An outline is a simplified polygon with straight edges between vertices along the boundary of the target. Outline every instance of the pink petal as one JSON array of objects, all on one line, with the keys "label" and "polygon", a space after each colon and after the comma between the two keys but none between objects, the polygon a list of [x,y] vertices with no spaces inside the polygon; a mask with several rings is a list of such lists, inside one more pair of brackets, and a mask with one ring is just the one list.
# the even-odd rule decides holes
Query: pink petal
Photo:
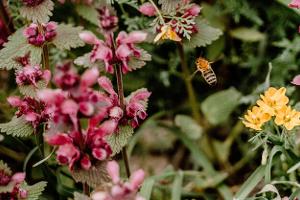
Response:
[{"label": "pink petal", "polygon": [[15,96],[10,96],[12,97],[8,97],[7,100],[10,105],[14,107],[17,107],[21,105],[22,103],[22,101],[19,97]]},{"label": "pink petal", "polygon": [[62,113],[67,114],[76,114],[78,112],[79,108],[78,104],[73,100],[69,99],[65,101],[64,101],[62,105],[61,104]]},{"label": "pink petal", "polygon": [[134,31],[130,33],[129,34],[127,38],[122,41],[125,43],[138,43],[142,42],[146,39],[147,35],[147,33],[140,31]]},{"label": "pink petal", "polygon": [[79,105],[79,111],[85,115],[86,116],[90,116],[94,114],[95,109],[94,107],[91,103],[87,102],[80,102]]},{"label": "pink petal", "polygon": [[106,159],[108,154],[107,153],[104,149],[100,148],[93,148],[92,153],[92,154],[94,157],[95,158],[101,161]]},{"label": "pink petal", "polygon": [[30,113],[26,113],[25,116],[25,120],[31,122],[35,121],[37,119],[38,115],[37,114],[33,112],[28,112]]},{"label": "pink petal", "polygon": [[151,3],[147,2],[143,4],[139,7],[139,11],[143,14],[147,16],[151,16],[149,17],[156,15],[156,10],[155,8]]},{"label": "pink petal", "polygon": [[201,10],[201,7],[196,4],[195,3],[192,7],[185,11],[190,15],[194,16],[198,16]]},{"label": "pink petal", "polygon": [[11,180],[18,184],[19,183],[23,182],[25,180],[26,174],[24,173],[17,173],[13,175],[11,179],[13,179]]},{"label": "pink petal", "polygon": [[300,86],[300,75],[298,75],[294,77],[291,83],[295,85]]},{"label": "pink petal", "polygon": [[97,38],[92,32],[86,31],[81,33],[80,32],[79,36],[85,43],[90,44],[96,44],[98,43],[98,39]]},{"label": "pink petal", "polygon": [[143,182],[145,177],[145,175],[144,171],[140,169],[140,170],[135,171],[131,176],[130,179],[130,184],[133,190],[134,189],[138,189]]},{"label": "pink petal", "polygon": [[43,76],[43,78],[46,82],[47,85],[51,79],[51,71],[49,70],[44,70],[43,74],[42,78]]},{"label": "pink petal", "polygon": [[73,142],[72,141],[72,140],[68,135],[63,133],[58,133],[60,134],[50,135],[46,135],[45,138],[46,142],[50,144],[51,145],[63,145],[69,143]]},{"label": "pink petal", "polygon": [[115,184],[119,182],[120,180],[119,169],[120,171],[118,163],[115,161],[110,161],[109,163],[108,161],[107,167],[107,171],[108,173],[112,179],[113,183],[115,183]]},{"label": "pink petal", "polygon": [[99,76],[99,70],[95,67],[92,68],[87,70],[82,74],[81,81],[81,86],[84,87],[88,87],[94,85],[96,83]]},{"label": "pink petal", "polygon": [[81,166],[84,170],[86,170],[90,169],[91,165],[91,162],[88,156],[86,155],[84,155],[84,156],[81,160],[80,162]]},{"label": "pink petal", "polygon": [[57,29],[57,23],[52,21],[50,22],[49,22],[44,26],[46,26],[46,30],[49,31],[53,31]]},{"label": "pink petal", "polygon": [[103,135],[109,135],[115,132],[118,124],[115,120],[105,120],[107,121],[103,122],[99,128],[99,131],[102,132]]},{"label": "pink petal", "polygon": [[130,48],[127,46],[129,45],[123,44],[119,46],[116,51],[116,55],[119,59],[123,60],[121,59],[125,59],[130,56],[132,52]]},{"label": "pink petal", "polygon": [[300,0],[293,0],[287,5],[292,8],[296,8],[299,9],[300,7]]},{"label": "pink petal", "polygon": [[103,76],[99,78],[98,79],[98,83],[102,88],[103,89],[108,93],[111,94],[116,94],[116,93],[113,88],[113,86],[110,80],[111,79],[106,78],[108,77]]}]

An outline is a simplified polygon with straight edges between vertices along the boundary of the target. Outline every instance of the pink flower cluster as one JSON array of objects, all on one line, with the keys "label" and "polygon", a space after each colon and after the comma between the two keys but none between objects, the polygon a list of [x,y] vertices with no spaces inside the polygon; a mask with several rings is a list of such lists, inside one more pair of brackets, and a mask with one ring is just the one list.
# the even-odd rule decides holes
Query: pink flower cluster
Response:
[{"label": "pink flower cluster", "polygon": [[[292,8],[300,9],[300,0],[293,0],[287,5]],[[300,27],[299,25],[298,31],[300,34]]]},{"label": "pink flower cluster", "polygon": [[23,3],[25,6],[32,7],[36,6],[42,3],[44,0],[23,0]]},{"label": "pink flower cluster", "polygon": [[10,105],[19,109],[16,113],[16,116],[19,117],[23,116],[26,121],[32,124],[33,127],[36,128],[41,124],[46,122],[49,120],[52,111],[46,105],[43,101],[40,101],[30,97],[25,97],[22,99],[16,96],[12,96],[7,99]]},{"label": "pink flower cluster", "polygon": [[[0,190],[8,192],[0,192],[0,199],[7,200],[11,200],[24,199],[27,197],[28,193],[27,191],[21,188],[20,187],[21,183],[23,183],[25,179],[25,173],[16,173],[13,175],[12,175],[3,169],[0,169]],[[6,188],[3,190],[2,189],[2,188]]]},{"label": "pink flower cluster", "polygon": [[[134,69],[134,66],[129,66],[129,62],[131,58],[139,59],[141,56],[141,50],[135,47],[135,44],[143,42],[146,38],[147,34],[143,32],[139,31],[135,31],[128,34],[122,30],[118,35],[115,42],[113,40],[113,34],[107,35],[106,37],[106,41],[101,40],[96,37],[93,33],[89,32],[84,32],[80,34],[80,38],[85,42],[89,44],[94,45],[90,58],[93,63],[97,61],[101,61],[105,63],[105,70],[110,73],[114,73],[113,64],[120,64],[122,68],[122,71],[124,74]],[[116,45],[113,44],[116,43]]]},{"label": "pink flower cluster", "polygon": [[40,65],[33,65],[29,63],[29,54],[28,54],[23,57],[20,57],[16,59],[22,66],[22,68],[16,70],[16,82],[19,86],[24,85],[32,85],[36,87],[37,87],[37,83],[42,80],[43,80],[47,85],[50,80],[51,76],[51,72],[48,70],[42,70],[40,67]]},{"label": "pink flower cluster", "polygon": [[115,14],[112,8],[111,8],[107,6],[103,6],[99,8],[98,7],[99,19],[99,25],[101,29],[104,34],[108,34],[112,32],[117,28],[118,22],[118,18]]},{"label": "pink flower cluster", "polygon": [[119,166],[117,162],[116,161],[112,161],[108,163],[107,168],[108,174],[110,175],[113,184],[109,190],[107,191],[96,192],[92,194],[92,199],[95,200],[144,200],[144,198],[138,195],[138,190],[143,182],[144,180],[145,175],[143,170],[138,170],[134,172],[131,176],[129,181],[127,182],[122,182],[120,178],[119,171]]},{"label": "pink flower cluster", "polygon": [[[183,37],[183,28],[185,28],[185,30],[189,31],[192,33],[197,33],[198,31],[196,26],[195,23],[187,24],[187,21],[195,21],[195,19],[199,14],[201,10],[201,7],[196,4],[190,2],[192,1],[188,0],[184,0],[177,4],[176,12],[174,16],[176,16],[176,18],[168,17],[164,17],[164,20],[165,24],[159,24],[161,25],[155,28],[157,28],[157,32],[160,32],[162,27],[166,24],[170,25],[171,26],[173,31],[175,31],[182,39]],[[143,14],[147,16],[154,16],[158,15],[158,14],[153,4],[146,2],[139,7],[139,11]],[[181,23],[185,24],[190,26],[190,28],[184,27],[179,27],[177,26],[179,17],[181,19],[180,22]],[[168,15],[171,13],[165,13],[164,14]]]},{"label": "pink flower cluster", "polygon": [[29,43],[36,46],[42,46],[45,42],[49,42],[53,40],[57,33],[56,32],[57,24],[54,22],[50,22],[41,24],[41,27],[40,28],[37,24],[33,23],[23,31],[23,35],[27,38],[28,42]]}]

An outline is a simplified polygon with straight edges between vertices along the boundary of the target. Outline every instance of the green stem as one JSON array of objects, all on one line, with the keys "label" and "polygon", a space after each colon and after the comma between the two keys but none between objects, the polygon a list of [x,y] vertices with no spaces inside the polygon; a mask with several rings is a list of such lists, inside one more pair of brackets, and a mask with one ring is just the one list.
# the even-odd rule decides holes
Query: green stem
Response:
[{"label": "green stem", "polygon": [[186,87],[188,95],[190,105],[193,117],[197,122],[201,124],[202,123],[201,118],[201,116],[199,112],[199,105],[198,105],[194,89],[192,85],[191,79],[189,78],[190,76],[190,72],[187,65],[185,58],[183,46],[181,43],[177,43],[178,50],[180,58],[182,71],[183,77]]},{"label": "green stem", "polygon": [[150,2],[154,7],[159,17],[161,22],[164,24],[165,24],[164,19],[160,11],[156,5],[153,1],[154,0],[149,0]]}]

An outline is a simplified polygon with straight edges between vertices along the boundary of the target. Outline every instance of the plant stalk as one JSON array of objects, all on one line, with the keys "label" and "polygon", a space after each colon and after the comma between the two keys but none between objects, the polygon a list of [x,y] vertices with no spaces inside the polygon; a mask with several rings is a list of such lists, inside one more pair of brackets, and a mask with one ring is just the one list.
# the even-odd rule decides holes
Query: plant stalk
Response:
[{"label": "plant stalk", "polygon": [[201,116],[199,112],[199,105],[198,105],[195,93],[190,77],[190,72],[188,67],[186,61],[184,53],[183,45],[181,43],[177,43],[178,50],[180,58],[182,71],[183,77],[187,91],[189,100],[190,107],[192,112],[193,118],[200,124],[202,123],[201,118]]},{"label": "plant stalk", "polygon": [[[117,82],[117,87],[119,99],[121,109],[124,111],[125,111],[124,96],[123,82],[122,75],[122,70],[120,65],[116,65],[115,67]],[[129,161],[127,153],[126,146],[124,146],[122,150],[122,155],[125,165],[127,177],[129,178],[131,173],[130,172],[130,168]]]},{"label": "plant stalk", "polygon": [[89,196],[90,192],[90,189],[87,183],[83,183],[83,193],[88,196]]}]

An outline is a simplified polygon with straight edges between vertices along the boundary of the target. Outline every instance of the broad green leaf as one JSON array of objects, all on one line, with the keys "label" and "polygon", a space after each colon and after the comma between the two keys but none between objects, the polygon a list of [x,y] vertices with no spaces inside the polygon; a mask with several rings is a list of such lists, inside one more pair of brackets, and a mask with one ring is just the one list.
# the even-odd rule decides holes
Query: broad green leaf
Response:
[{"label": "broad green leaf", "polygon": [[176,115],[175,120],[175,125],[179,127],[183,133],[184,133],[191,139],[195,139],[195,140],[200,138],[202,134],[203,130],[201,126],[199,126],[199,125],[194,119],[189,116],[185,115]]},{"label": "broad green leaf", "polygon": [[119,131],[110,135],[106,138],[108,143],[110,144],[113,154],[112,152],[112,156],[113,156],[118,153],[121,152],[122,148],[127,145],[129,138],[133,135],[134,131],[132,127],[130,126],[121,126],[119,129]]},{"label": "broad green leaf", "polygon": [[26,199],[27,200],[39,200],[39,196],[41,195],[45,188],[47,184],[47,182],[44,181],[37,183],[33,185],[29,186],[27,184],[23,186],[20,186],[27,191],[28,191],[28,195]]},{"label": "broad green leaf", "polygon": [[261,40],[265,39],[265,34],[262,33],[257,30],[258,29],[244,27],[241,27],[234,29],[230,31],[230,35],[234,38],[248,42],[257,42]]},{"label": "broad green leaf", "polygon": [[178,171],[177,175],[175,177],[172,188],[171,195],[171,199],[174,200],[181,200],[181,193],[183,181],[183,173],[182,171]]},{"label": "broad green leaf", "polygon": [[107,172],[106,168],[107,162],[105,161],[101,161],[103,162],[99,162],[95,165],[91,165],[93,166],[88,170],[80,169],[74,169],[71,174],[76,182],[86,183],[90,186],[95,188],[95,187],[106,184],[110,183],[111,181],[110,177]]},{"label": "broad green leaf", "polygon": [[32,7],[22,6],[24,7],[20,8],[20,13],[22,17],[26,18],[26,19],[35,23],[44,23],[49,21],[50,17],[51,15],[52,17],[52,11],[54,7],[54,3],[50,0],[44,0],[40,5]]},{"label": "broad green leaf", "polygon": [[75,48],[79,47],[84,46],[84,42],[80,39],[79,34],[82,30],[82,27],[73,27],[72,25],[68,24],[59,24],[57,28],[57,35],[52,42],[56,47],[62,50],[70,50],[71,48]]},{"label": "broad green leaf", "polygon": [[14,116],[10,122],[0,124],[0,130],[1,132],[5,132],[7,135],[11,135],[15,137],[27,137],[33,134],[34,130],[30,123],[29,123],[21,116],[22,117],[18,117]]},{"label": "broad green leaf", "polygon": [[98,13],[95,7],[90,6],[82,4],[78,5],[76,5],[76,10],[79,15],[86,20],[93,24],[97,26],[99,25]]},{"label": "broad green leaf", "polygon": [[176,10],[177,5],[182,2],[180,1],[182,0],[159,0],[158,3],[161,4],[161,8],[164,13],[170,13]]},{"label": "broad green leaf", "polygon": [[218,92],[212,95],[205,99],[201,106],[201,108],[206,118],[211,124],[216,125],[226,122],[232,112],[239,104],[239,99],[241,98],[241,94],[234,88],[229,88],[229,89]]},{"label": "broad green leaf", "polygon": [[129,67],[134,70],[141,68],[145,65],[146,65],[146,62],[144,61],[151,61],[151,55],[146,51],[142,49],[139,49],[140,53],[141,51],[141,56],[139,58],[135,57],[130,57],[128,64]]},{"label": "broad green leaf", "polygon": [[150,200],[151,198],[151,196],[154,184],[155,184],[155,180],[154,179],[150,177],[151,178],[147,178],[144,182],[141,188],[140,195],[146,199],[144,200]]},{"label": "broad green leaf", "polygon": [[20,68],[21,67],[19,63],[15,61],[16,58],[25,56],[26,54],[30,52],[30,60],[31,64],[40,64],[41,60],[42,52],[42,48],[38,47],[36,47],[27,43],[27,39],[23,36],[23,32],[24,28],[21,28],[13,34],[8,38],[8,42],[4,44],[4,48],[0,51],[0,69],[4,69],[3,68],[7,70]]},{"label": "broad green leaf", "polygon": [[217,28],[211,27],[209,24],[199,17],[196,18],[196,23],[198,31],[196,34],[193,34],[190,40],[191,41],[187,41],[184,43],[193,48],[200,47],[204,47],[210,44],[214,41],[216,40],[223,34],[221,30]]},{"label": "broad green leaf", "polygon": [[76,192],[74,194],[74,200],[91,200],[89,197],[84,194],[83,194]]},{"label": "broad green leaf", "polygon": [[45,89],[47,85],[45,81],[41,80],[42,81],[37,82],[37,87],[36,87],[32,85],[25,85],[19,86],[20,93],[26,96],[29,96],[35,98],[36,96],[37,90],[44,89]]},{"label": "broad green leaf", "polygon": [[251,192],[257,185],[262,179],[264,177],[264,173],[266,166],[259,166],[251,175],[243,184],[240,188],[240,189],[236,194],[234,199],[237,200],[244,200]]},{"label": "broad green leaf", "polygon": [[87,53],[82,56],[78,57],[74,60],[74,62],[75,64],[81,66],[88,68],[91,67],[97,67],[101,70],[99,71],[104,71],[105,65],[103,61],[99,61],[95,62],[96,63],[91,62],[90,55],[91,57],[91,53]]}]

